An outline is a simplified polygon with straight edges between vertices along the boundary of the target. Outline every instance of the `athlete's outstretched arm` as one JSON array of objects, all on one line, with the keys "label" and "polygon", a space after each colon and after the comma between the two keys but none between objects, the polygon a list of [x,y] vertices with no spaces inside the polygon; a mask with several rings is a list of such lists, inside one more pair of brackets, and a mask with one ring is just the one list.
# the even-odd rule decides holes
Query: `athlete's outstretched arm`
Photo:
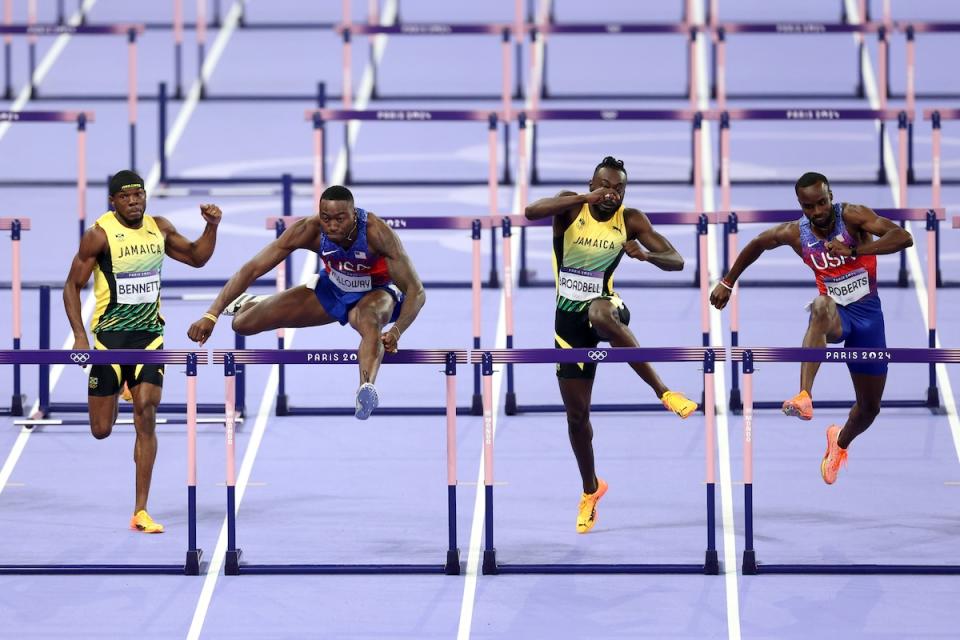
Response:
[{"label": "athlete's outstretched arm", "polygon": [[[743,272],[766,251],[785,245],[791,246],[799,253],[799,225],[795,222],[786,222],[765,230],[748,243],[739,254],[728,272],[722,280],[732,287]],[[718,283],[712,292],[710,298],[710,303],[718,309],[724,309],[729,299],[732,290],[722,283]]]},{"label": "athlete's outstretched arm", "polygon": [[218,206],[211,204],[202,204],[200,208],[201,215],[206,222],[206,226],[200,237],[192,242],[178,232],[170,221],[162,217],[153,218],[164,236],[166,255],[175,260],[193,267],[202,267],[211,257],[215,248],[217,236],[217,229],[223,213]]},{"label": "athlete's outstretched arm", "polygon": [[310,247],[315,243],[319,233],[314,225],[310,225],[308,219],[301,219],[288,228],[281,236],[270,243],[255,256],[241,267],[225,284],[203,318],[193,323],[188,329],[188,336],[191,340],[202,343],[208,339],[216,323],[207,316],[219,317],[225,307],[248,288],[255,280],[269,271],[279,264],[296,249]]},{"label": "athlete's outstretched arm", "polygon": [[97,261],[97,257],[107,248],[107,236],[100,227],[95,225],[86,231],[83,236],[77,253],[73,258],[63,291],[63,299],[65,312],[74,335],[74,342],[73,349],[89,349],[89,343],[83,323],[80,296],[80,292],[89,280]]},{"label": "athlete's outstretched arm", "polygon": [[404,301],[396,321],[388,332],[384,334],[385,346],[388,351],[394,350],[401,334],[411,326],[424,304],[426,299],[424,287],[409,257],[406,253],[396,233],[377,217],[371,214],[368,218],[368,237],[370,248],[385,259],[389,274],[397,286],[404,293]]},{"label": "athlete's outstretched arm", "polygon": [[[865,206],[848,204],[844,209],[842,214],[845,222],[852,227],[865,231],[876,237],[876,240],[860,243],[857,247],[858,255],[881,255],[895,253],[905,249],[913,245],[913,239],[910,233],[892,221],[876,214],[873,210]],[[834,240],[827,243],[827,248],[832,255],[845,256],[851,255],[852,249],[841,242]]]},{"label": "athlete's outstretched arm", "polygon": [[667,239],[656,231],[645,214],[638,210],[627,208],[624,212],[626,220],[628,240],[623,245],[625,253],[631,258],[652,263],[659,268],[666,271],[678,271],[683,269],[684,265],[683,258]]}]

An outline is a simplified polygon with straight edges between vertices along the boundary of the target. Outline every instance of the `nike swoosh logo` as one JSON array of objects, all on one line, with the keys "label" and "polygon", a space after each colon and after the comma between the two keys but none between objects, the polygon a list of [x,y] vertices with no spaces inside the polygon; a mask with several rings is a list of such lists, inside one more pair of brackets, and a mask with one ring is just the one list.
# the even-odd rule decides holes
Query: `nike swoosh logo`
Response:
[{"label": "nike swoosh logo", "polygon": [[322,252],[322,255],[325,256],[331,255],[337,253],[338,251],[339,250],[334,250],[332,251]]},{"label": "nike swoosh logo", "polygon": [[807,247],[811,247],[815,246],[819,244],[819,242],[814,242],[812,243],[807,243]]}]

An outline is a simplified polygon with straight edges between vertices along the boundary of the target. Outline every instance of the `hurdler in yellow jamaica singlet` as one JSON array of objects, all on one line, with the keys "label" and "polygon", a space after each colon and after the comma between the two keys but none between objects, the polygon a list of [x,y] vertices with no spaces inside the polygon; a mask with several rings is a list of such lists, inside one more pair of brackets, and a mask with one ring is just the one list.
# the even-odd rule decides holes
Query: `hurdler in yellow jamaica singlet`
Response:
[{"label": "hurdler in yellow jamaica singlet", "polygon": [[164,321],[160,314],[161,267],[164,256],[164,238],[152,217],[144,214],[140,229],[134,229],[123,226],[111,211],[100,217],[96,223],[107,233],[108,249],[98,256],[94,274],[94,288],[97,304],[91,327],[94,334],[110,331],[144,331],[162,335]]},{"label": "hurdler in yellow jamaica singlet", "polygon": [[591,215],[589,205],[584,204],[573,222],[565,231],[562,237],[554,237],[553,265],[557,287],[557,310],[574,312],[586,310],[595,298],[612,296],[613,274],[624,252],[623,245],[627,239],[623,204],[608,221],[599,222]]}]

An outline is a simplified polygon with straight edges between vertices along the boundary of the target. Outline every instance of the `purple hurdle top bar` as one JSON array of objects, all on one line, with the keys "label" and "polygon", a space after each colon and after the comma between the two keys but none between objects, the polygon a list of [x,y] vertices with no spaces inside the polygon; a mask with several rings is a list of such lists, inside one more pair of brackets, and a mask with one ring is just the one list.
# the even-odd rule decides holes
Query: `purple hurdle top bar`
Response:
[{"label": "purple hurdle top bar", "polygon": [[186,364],[189,356],[195,356],[199,365],[208,364],[206,351],[200,351],[173,349],[153,350],[132,350],[128,349],[108,350],[37,350],[0,351],[0,364],[29,364],[68,365],[119,364],[123,365],[136,364]]},{"label": "purple hurdle top bar", "polygon": [[894,119],[898,120],[898,157],[899,207],[906,208],[907,202],[908,142],[908,125],[912,122],[914,114],[905,110],[885,109],[800,108],[780,108],[776,109],[752,109],[712,110],[703,112],[703,118],[720,121],[720,163],[721,185],[721,210],[731,210],[730,141],[730,122],[758,120],[773,121],[851,121],[874,120],[882,122]]},{"label": "purple hurdle top bar", "polygon": [[456,365],[469,363],[469,354],[466,350],[448,349],[402,350],[395,353],[385,353],[383,364],[445,364],[445,381],[446,413],[448,505],[448,545],[445,564],[240,564],[242,550],[236,546],[236,467],[233,416],[236,364],[266,364],[357,365],[359,353],[355,350],[236,350],[218,349],[213,352],[213,362],[224,364],[225,386],[226,426],[227,544],[225,570],[226,575],[238,575],[242,573],[275,574],[385,574],[440,573],[454,575],[460,573],[459,552],[456,543]]},{"label": "purple hurdle top bar", "polygon": [[[495,349],[471,352],[471,359],[475,361],[479,358],[482,362],[484,382],[484,419],[483,440],[485,508],[485,530],[482,568],[483,574],[514,573],[644,573],[698,573],[715,574],[719,571],[715,535],[715,419],[714,370],[716,359],[724,360],[725,350],[721,348],[666,347],[660,348]],[[492,382],[493,366],[500,364],[581,362],[589,361],[598,363],[619,362],[697,362],[703,365],[705,390],[704,405],[707,548],[704,563],[698,564],[498,564],[494,542],[494,444]]]},{"label": "purple hurdle top bar", "polygon": [[554,34],[688,34],[694,27],[681,23],[589,23],[551,24],[530,24],[525,27],[528,32]]},{"label": "purple hurdle top bar", "polygon": [[743,423],[744,427],[744,546],[742,570],[744,574],[772,573],[863,574],[924,574],[931,575],[960,574],[960,565],[873,564],[761,564],[757,562],[754,546],[753,507],[753,456],[754,424],[753,375],[755,362],[833,362],[846,364],[851,362],[880,361],[892,363],[960,363],[960,349],[924,349],[892,348],[886,349],[766,347],[748,348],[733,347],[731,351],[732,361],[743,363],[744,377]]}]

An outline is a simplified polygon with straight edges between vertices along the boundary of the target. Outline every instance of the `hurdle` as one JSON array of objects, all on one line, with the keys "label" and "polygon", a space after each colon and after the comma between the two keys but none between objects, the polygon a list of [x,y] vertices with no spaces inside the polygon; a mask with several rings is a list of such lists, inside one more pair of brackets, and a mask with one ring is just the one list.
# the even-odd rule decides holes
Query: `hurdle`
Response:
[{"label": "hurdle", "polygon": [[[889,93],[891,98],[904,98],[908,109],[912,109],[917,98],[924,99],[955,99],[960,97],[960,93],[945,91],[927,91],[917,92],[916,87],[916,34],[960,34],[960,22],[933,22],[905,21],[896,23],[893,27],[904,34],[906,42],[906,86],[903,94]],[[889,6],[884,6],[887,17],[884,22],[893,23],[889,18]],[[890,87],[890,82],[886,81],[886,86]]]},{"label": "hurdle", "polygon": [[[883,24],[869,23],[778,22],[774,23],[722,23],[714,26],[712,94],[716,97],[718,109],[725,110],[727,99],[784,99],[799,100],[853,98],[862,98],[865,94],[861,61],[865,48],[864,35],[876,32],[878,38],[879,92],[882,108],[886,108],[888,68],[888,28]],[[727,80],[726,45],[728,34],[770,35],[788,35],[805,36],[835,34],[860,34],[858,49],[855,59],[858,75],[856,89],[851,93],[811,92],[793,93],[729,93],[726,88]]]},{"label": "hurdle", "polygon": [[[394,230],[471,230],[472,263],[472,274],[470,282],[454,281],[423,281],[425,287],[449,289],[470,287],[472,291],[472,305],[473,347],[479,349],[481,345],[481,288],[495,288],[499,286],[496,262],[495,220],[489,218],[475,219],[464,216],[417,216],[413,217],[391,216],[380,216],[385,224]],[[326,416],[334,415],[343,416],[354,414],[354,407],[291,407],[286,391],[285,364],[280,362],[275,412],[276,416],[295,415]],[[381,407],[376,410],[379,415],[439,415],[446,411],[445,407]],[[489,276],[486,282],[481,281],[481,254],[480,250],[481,232],[483,228],[491,230],[491,263]],[[479,365],[474,362],[474,391],[471,407],[457,407],[457,412],[462,415],[481,415],[482,407],[481,403]],[[276,270],[276,290],[282,291],[292,286],[290,264],[281,263]],[[267,229],[275,229],[278,238],[288,226],[303,217],[269,217],[266,222]],[[278,351],[286,351],[285,333],[283,328],[277,330]],[[318,272],[323,266],[318,259]]]},{"label": "hurdle", "polygon": [[[723,360],[725,351],[706,348],[599,348],[595,349],[494,349],[472,354],[482,358],[484,418],[483,441],[484,462],[485,526],[482,571],[485,575],[515,573],[562,574],[593,573],[649,574],[675,573],[716,575],[719,571],[715,534],[715,434],[714,369],[717,356]],[[704,563],[688,564],[500,564],[497,560],[494,539],[494,451],[492,379],[494,364],[552,363],[567,362],[573,363],[588,360],[599,363],[644,361],[651,362],[699,362],[703,364],[705,396],[705,451],[706,467],[707,547]]]},{"label": "hurdle", "polygon": [[[0,230],[9,230],[11,243],[11,281],[12,341],[12,350],[17,351],[21,349],[21,340],[22,336],[21,323],[22,316],[21,309],[21,232],[31,230],[31,220],[27,218],[0,218]],[[22,416],[25,397],[21,393],[21,376],[20,363],[13,363],[13,385],[10,408],[0,408],[0,415]]]},{"label": "hurdle", "polygon": [[[313,177],[314,199],[317,203],[326,183],[325,132],[326,123],[340,121],[348,124],[353,121],[394,123],[401,122],[487,122],[488,172],[486,179],[467,178],[426,180],[422,179],[356,179],[351,168],[351,149],[348,135],[344,135],[344,148],[346,156],[346,168],[343,181],[344,185],[361,186],[427,187],[434,186],[466,186],[487,185],[489,190],[490,214],[497,212],[498,159],[497,128],[499,117],[495,111],[473,110],[395,109],[357,110],[310,109],[305,112],[305,120],[313,123]],[[509,184],[509,167],[508,150],[504,151],[504,184]]]},{"label": "hurdle", "polygon": [[[707,259],[709,225],[715,221],[710,214],[702,213],[646,213],[652,224],[697,224],[697,254],[698,258],[694,285],[699,288],[701,337],[703,347],[709,347],[709,280]],[[503,280],[505,302],[506,344],[508,349],[514,348],[512,239],[512,225],[545,226],[551,223],[550,219],[530,221],[521,216],[502,216],[502,222],[504,274]],[[513,363],[507,362],[507,383],[505,409],[507,415],[523,413],[565,412],[565,407],[561,404],[533,405],[518,405],[514,382]],[[591,403],[591,411],[602,412],[635,411],[663,411],[662,403],[620,404]],[[543,285],[556,286],[552,281]],[[702,396],[700,405],[704,406]],[[704,389],[704,397],[708,390]]]},{"label": "hurdle", "polygon": [[197,546],[196,513],[196,387],[197,366],[208,363],[207,353],[184,350],[145,351],[141,350],[88,351],[52,350],[41,349],[37,350],[0,351],[0,364],[76,365],[125,364],[170,364],[185,365],[186,371],[187,401],[186,405],[187,423],[187,503],[188,521],[187,532],[188,544],[184,564],[44,564],[0,565],[0,574],[174,574],[199,575],[202,550]]},{"label": "hurdle", "polygon": [[0,187],[62,187],[77,186],[77,208],[79,219],[79,228],[81,238],[85,229],[87,185],[88,187],[86,159],[86,125],[94,121],[94,112],[88,111],[19,111],[1,110],[0,115],[0,128],[5,124],[32,123],[75,122],[77,127],[77,176],[74,181],[60,180],[25,179],[0,179]]},{"label": "hurdle", "polygon": [[[0,33],[7,36],[20,35],[29,36],[29,99],[34,100],[61,101],[79,100],[88,101],[126,100],[128,109],[129,145],[129,163],[131,168],[136,168],[137,90],[137,37],[144,32],[144,26],[140,24],[78,25],[0,24]],[[125,35],[128,43],[128,88],[125,96],[91,94],[87,95],[76,95],[62,94],[40,95],[34,81],[36,66],[36,36],[59,36],[61,35],[82,36]],[[6,93],[9,99],[13,95],[9,56],[6,65]],[[13,0],[6,0],[7,4]]]},{"label": "hurdle", "polygon": [[[65,419],[57,420],[49,418],[54,413],[88,413],[88,402],[53,402],[51,396],[50,367],[48,363],[39,363],[38,382],[38,409],[24,425],[88,424],[88,422]],[[49,350],[51,346],[50,330],[51,322],[50,292],[52,288],[62,288],[63,284],[45,283],[24,283],[24,289],[39,289],[39,336],[38,345],[40,350]],[[157,413],[187,414],[188,406],[183,403],[162,403],[157,408]],[[224,405],[216,403],[196,403],[196,410],[202,414],[224,414]],[[242,414],[245,404],[245,375],[239,381],[238,405]],[[128,413],[133,411],[132,403],[120,402],[120,413]],[[235,348],[242,348],[246,345],[244,336],[235,335]],[[164,353],[177,350],[156,350],[148,353]],[[223,422],[223,420],[211,419],[203,422]],[[175,424],[179,419],[168,419],[168,423]],[[96,353],[116,353],[115,349]]]},{"label": "hurdle", "polygon": [[871,180],[863,179],[831,179],[831,184],[885,184],[889,176],[883,154],[886,120],[896,120],[898,129],[898,179],[900,190],[899,208],[906,208],[907,197],[908,153],[908,124],[913,118],[912,112],[894,109],[848,109],[820,108],[782,109],[750,109],[716,110],[704,112],[704,118],[720,122],[719,181],[721,188],[721,211],[731,211],[730,190],[731,184],[764,185],[786,184],[793,185],[796,178],[770,178],[754,177],[734,179],[731,175],[730,133],[732,121],[828,122],[877,121],[879,125],[878,147],[879,151],[879,163],[876,178]]},{"label": "hurdle", "polygon": [[463,350],[430,349],[426,350],[406,350],[384,356],[383,364],[443,364],[446,383],[446,424],[448,544],[444,563],[434,564],[250,564],[241,562],[242,550],[237,547],[235,486],[236,482],[236,458],[232,410],[236,364],[356,365],[358,356],[356,350],[287,350],[280,352],[268,350],[247,350],[243,351],[215,350],[213,356],[214,364],[224,364],[226,414],[228,418],[225,431],[226,448],[227,524],[227,546],[225,564],[225,575],[260,574],[432,574],[460,575],[459,550],[457,544],[456,501],[456,365],[469,363],[468,353]]},{"label": "hurdle", "polygon": [[[697,58],[694,52],[700,27],[686,22],[677,24],[634,22],[574,23],[557,23],[552,22],[527,24],[525,28],[534,47],[542,41],[543,47],[543,80],[540,87],[539,99],[578,100],[668,100],[689,99],[690,109],[695,109],[698,99],[695,79],[698,73]],[[678,35],[686,38],[687,74],[685,90],[680,92],[628,92],[624,93],[608,92],[558,92],[550,90],[547,78],[547,50],[546,41],[548,35],[640,36],[647,35]],[[685,4],[689,4],[693,0],[688,0]]]},{"label": "hurdle", "polygon": [[[938,234],[939,222],[946,219],[945,209],[877,209],[876,214],[904,224],[908,221],[926,221],[927,277],[929,284],[927,291],[928,345],[932,350],[936,345],[936,311],[937,281],[936,277],[939,249]],[[727,273],[738,254],[738,226],[742,223],[778,223],[796,220],[801,216],[795,211],[787,210],[730,211],[725,227],[724,262],[723,273]],[[742,277],[735,283],[729,299],[731,345],[736,348],[740,342],[739,286],[770,287],[810,287],[810,280],[743,281]],[[935,367],[931,363],[925,400],[883,399],[881,406],[887,408],[926,408],[935,413],[941,409]],[[738,413],[744,409],[742,404],[737,360],[732,361],[731,387],[729,405],[732,412]],[[901,251],[898,278],[894,281],[879,281],[878,285],[903,287],[908,286],[905,251]],[[752,409],[780,409],[783,401],[764,401],[752,400]],[[815,402],[817,408],[849,408],[850,401],[828,401]]]},{"label": "hurdle", "polygon": [[[945,120],[949,121],[960,120],[960,109],[927,109],[923,111],[923,119],[931,121],[932,165],[931,188],[931,198],[934,209],[942,207],[942,184],[948,184],[953,185],[960,184],[960,178],[944,178],[942,174],[942,122]],[[936,257],[936,279],[930,282],[936,282],[937,287],[950,288],[960,287],[960,281],[947,281],[942,278],[939,252]],[[937,232],[937,239],[939,243],[939,226]]]},{"label": "hurdle", "polygon": [[755,362],[822,362],[883,361],[891,363],[930,363],[931,368],[936,363],[960,363],[960,349],[915,349],[895,348],[891,349],[793,348],[740,348],[734,347],[731,351],[733,362],[742,362],[744,374],[744,407],[743,411],[744,433],[744,550],[742,560],[742,572],[747,575],[783,573],[798,574],[812,573],[821,574],[920,574],[935,575],[960,574],[960,565],[872,564],[765,564],[757,561],[754,543],[753,508],[753,442],[754,438],[752,388]]}]

